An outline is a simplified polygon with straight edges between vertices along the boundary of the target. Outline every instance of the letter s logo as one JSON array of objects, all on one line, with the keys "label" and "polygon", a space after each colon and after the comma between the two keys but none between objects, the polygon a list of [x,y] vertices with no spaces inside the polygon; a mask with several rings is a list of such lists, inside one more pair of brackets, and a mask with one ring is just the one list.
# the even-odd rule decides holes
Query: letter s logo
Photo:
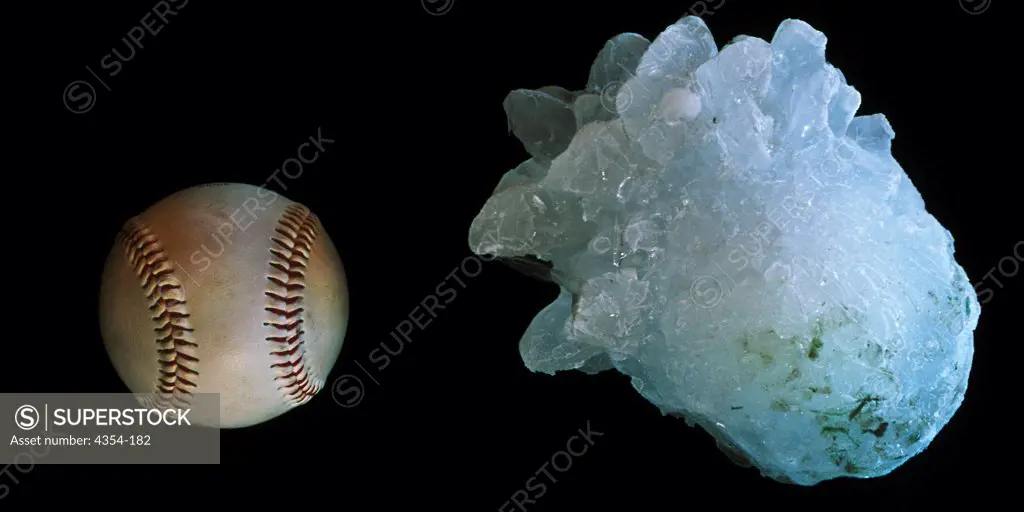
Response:
[{"label": "letter s logo", "polygon": [[30,405],[23,405],[16,410],[15,415],[15,419],[17,426],[23,430],[31,430],[37,426],[39,422],[39,414],[37,409]]}]

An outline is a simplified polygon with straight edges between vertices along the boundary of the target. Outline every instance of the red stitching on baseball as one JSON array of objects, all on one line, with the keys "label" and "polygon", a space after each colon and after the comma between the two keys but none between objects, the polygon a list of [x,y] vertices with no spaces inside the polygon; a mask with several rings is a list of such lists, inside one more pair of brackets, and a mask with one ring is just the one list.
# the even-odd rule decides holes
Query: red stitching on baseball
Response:
[{"label": "red stitching on baseball", "polygon": [[300,205],[290,205],[284,212],[275,231],[278,235],[270,238],[277,245],[268,250],[274,258],[269,262],[270,269],[279,273],[266,276],[268,281],[277,289],[264,292],[275,304],[264,308],[273,318],[263,324],[281,331],[280,335],[266,337],[273,347],[270,354],[277,362],[270,366],[276,372],[275,381],[281,381],[279,388],[289,400],[298,405],[308,402],[323,386],[308,367],[304,357],[306,352],[302,329],[304,309],[301,305],[305,283],[306,270],[315,238],[318,233],[316,216]]},{"label": "red stitching on baseball", "polygon": [[159,240],[148,228],[136,220],[131,218],[117,235],[133,271],[141,280],[140,285],[150,303],[149,308],[154,314],[157,351],[158,371],[155,387],[156,405],[162,407],[186,407],[191,400],[199,373],[197,352],[198,348],[189,319],[183,287],[174,275],[174,269]]}]

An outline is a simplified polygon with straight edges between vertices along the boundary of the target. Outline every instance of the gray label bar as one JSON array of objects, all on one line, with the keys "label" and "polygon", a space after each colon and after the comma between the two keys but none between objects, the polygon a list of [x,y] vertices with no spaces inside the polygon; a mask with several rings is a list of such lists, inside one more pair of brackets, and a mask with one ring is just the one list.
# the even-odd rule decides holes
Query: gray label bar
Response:
[{"label": "gray label bar", "polygon": [[178,395],[171,399],[155,394],[84,394],[80,393],[52,394],[28,394],[0,393],[0,465],[16,464],[22,466],[38,464],[220,464],[220,429],[203,426],[219,424],[219,394],[196,394],[183,401]]}]

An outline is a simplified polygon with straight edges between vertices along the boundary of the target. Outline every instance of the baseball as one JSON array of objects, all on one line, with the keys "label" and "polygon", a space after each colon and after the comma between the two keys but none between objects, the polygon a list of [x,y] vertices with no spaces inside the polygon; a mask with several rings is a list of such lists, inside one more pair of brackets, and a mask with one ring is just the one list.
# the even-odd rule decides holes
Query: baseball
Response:
[{"label": "baseball", "polygon": [[156,397],[161,407],[187,407],[194,394],[219,393],[220,414],[213,427],[238,428],[265,422],[309,401],[321,389],[340,352],[348,321],[348,289],[341,259],[319,220],[309,209],[270,190],[249,185],[221,183],[193,187],[170,195],[125,223],[106,261],[100,292],[100,319],[102,336],[113,366],[131,392]]}]

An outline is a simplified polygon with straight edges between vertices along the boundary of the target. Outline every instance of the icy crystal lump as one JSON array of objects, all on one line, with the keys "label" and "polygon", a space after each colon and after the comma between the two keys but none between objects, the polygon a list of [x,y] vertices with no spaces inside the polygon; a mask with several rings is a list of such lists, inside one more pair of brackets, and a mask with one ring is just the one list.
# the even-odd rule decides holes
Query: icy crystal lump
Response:
[{"label": "icy crystal lump", "polygon": [[592,373],[612,368],[630,376],[637,391],[663,411],[705,428],[733,460],[781,482],[809,485],[841,476],[872,477],[887,474],[925,448],[961,405],[967,385],[980,306],[964,271],[954,259],[953,238],[926,210],[921,197],[889,150],[894,131],[882,114],[855,116],[861,96],[825,58],[826,36],[799,20],[784,20],[770,42],[741,35],[719,50],[703,20],[686,16],[652,42],[630,32],[611,39],[596,58],[585,90],[574,93],[558,87],[512,91],[504,103],[511,129],[533,157],[506,174],[471,225],[470,248],[545,275],[561,285],[561,295],[537,315],[521,339],[521,355],[530,370],[551,373],[572,368]]}]

